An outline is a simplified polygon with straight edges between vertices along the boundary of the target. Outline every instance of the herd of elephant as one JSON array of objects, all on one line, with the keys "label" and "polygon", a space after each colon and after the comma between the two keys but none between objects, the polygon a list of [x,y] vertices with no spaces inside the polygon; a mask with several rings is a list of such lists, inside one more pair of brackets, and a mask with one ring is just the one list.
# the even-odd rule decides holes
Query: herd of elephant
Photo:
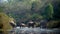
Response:
[{"label": "herd of elephant", "polygon": [[21,22],[20,27],[36,27],[34,25],[36,24],[32,22],[33,23],[28,23],[26,24],[22,23]]},{"label": "herd of elephant", "polygon": [[[32,28],[36,27],[46,28],[46,23],[41,22],[40,24],[39,22],[37,26],[36,23],[32,22],[34,21],[30,21],[26,24],[22,23],[19,23],[19,27],[32,27]],[[11,23],[12,26],[15,27],[17,26]],[[43,27],[41,27],[41,26],[42,26]]]},{"label": "herd of elephant", "polygon": [[22,23],[20,26],[21,27],[29,27],[30,29],[30,27],[34,28],[35,27],[46,28],[46,25],[42,25],[40,24],[36,25],[35,23],[28,23],[27,25]]}]

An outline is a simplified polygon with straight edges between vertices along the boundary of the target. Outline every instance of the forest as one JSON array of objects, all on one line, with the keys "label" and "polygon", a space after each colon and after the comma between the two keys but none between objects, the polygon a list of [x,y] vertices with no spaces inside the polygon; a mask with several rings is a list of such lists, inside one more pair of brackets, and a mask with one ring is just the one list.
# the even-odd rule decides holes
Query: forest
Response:
[{"label": "forest", "polygon": [[[19,26],[19,23],[24,22],[25,24],[28,23],[29,20],[33,20],[35,23],[37,23],[37,24],[40,23],[41,20],[46,20],[47,22],[46,24],[48,28],[60,28],[60,0],[0,0],[0,13],[2,13],[2,14],[0,14],[0,23],[2,23],[2,21],[5,22],[5,20],[2,20],[2,17],[7,20],[10,20],[8,18],[13,18],[15,21],[18,27]],[[4,15],[7,15],[4,17]],[[1,16],[3,16],[1,17]],[[2,20],[2,21],[1,20]],[[6,23],[5,24],[6,24]],[[1,26],[1,25],[0,25]],[[36,26],[37,26],[37,25]]]}]

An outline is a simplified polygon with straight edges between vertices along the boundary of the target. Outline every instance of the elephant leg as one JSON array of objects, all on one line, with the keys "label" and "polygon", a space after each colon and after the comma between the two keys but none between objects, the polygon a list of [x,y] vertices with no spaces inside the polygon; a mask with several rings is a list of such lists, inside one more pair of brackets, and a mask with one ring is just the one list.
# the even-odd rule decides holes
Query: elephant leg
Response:
[{"label": "elephant leg", "polygon": [[34,28],[34,25],[32,25],[32,28]]},{"label": "elephant leg", "polygon": [[28,28],[30,28],[30,25],[28,25]]}]

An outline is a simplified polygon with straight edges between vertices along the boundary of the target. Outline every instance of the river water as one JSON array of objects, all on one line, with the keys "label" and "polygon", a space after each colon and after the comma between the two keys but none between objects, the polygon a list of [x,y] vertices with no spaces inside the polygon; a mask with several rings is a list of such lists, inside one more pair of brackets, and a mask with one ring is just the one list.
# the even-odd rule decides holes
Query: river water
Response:
[{"label": "river water", "polygon": [[10,34],[60,34],[60,30],[58,29],[45,29],[37,27],[38,28],[33,28],[23,27],[21,28],[16,28],[9,33]]}]

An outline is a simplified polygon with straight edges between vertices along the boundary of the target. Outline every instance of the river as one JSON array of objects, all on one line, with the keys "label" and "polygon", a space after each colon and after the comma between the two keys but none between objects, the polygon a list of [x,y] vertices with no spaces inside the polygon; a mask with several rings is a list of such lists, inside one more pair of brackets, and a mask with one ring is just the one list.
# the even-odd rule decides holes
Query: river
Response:
[{"label": "river", "polygon": [[[45,29],[37,27],[38,28],[33,28],[24,27],[20,28],[15,28],[13,31],[12,29],[13,33],[14,34],[60,34],[60,29]],[[10,34],[12,34],[11,31]]]}]

